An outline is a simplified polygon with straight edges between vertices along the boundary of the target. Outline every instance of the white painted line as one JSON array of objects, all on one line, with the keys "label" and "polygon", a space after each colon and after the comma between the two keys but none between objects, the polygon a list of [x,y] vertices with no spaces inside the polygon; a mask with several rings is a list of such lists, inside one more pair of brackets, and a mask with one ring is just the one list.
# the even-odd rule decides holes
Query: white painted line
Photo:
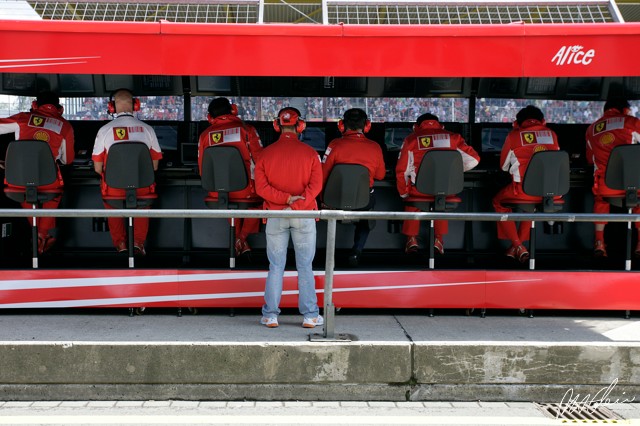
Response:
[{"label": "white painted line", "polygon": [[[0,416],[0,424],[10,424],[14,425],[29,424],[47,425],[52,424],[136,424],[140,425],[151,424],[234,424],[257,425],[281,425],[292,424],[309,425],[342,424],[365,425],[560,425],[566,422],[558,419],[523,417],[489,417],[467,416],[338,416],[313,416],[308,415],[288,416],[284,415],[266,416],[248,415],[244,416],[232,415],[217,415],[213,416],[199,415],[171,415],[167,416],[151,415],[88,415],[66,416],[40,415],[36,416]],[[630,420],[618,420],[615,424],[632,425],[640,425],[640,418]],[[605,424],[600,421],[596,424]]]}]

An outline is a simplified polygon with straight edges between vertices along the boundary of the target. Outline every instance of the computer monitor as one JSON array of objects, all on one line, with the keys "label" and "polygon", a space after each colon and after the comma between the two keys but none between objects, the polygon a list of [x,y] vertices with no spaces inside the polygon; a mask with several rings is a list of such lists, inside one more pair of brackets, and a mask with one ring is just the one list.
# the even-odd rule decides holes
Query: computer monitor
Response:
[{"label": "computer monitor", "polygon": [[484,127],[481,131],[481,151],[484,153],[500,153],[505,140],[507,136],[512,129],[507,127]]},{"label": "computer monitor", "polygon": [[154,130],[158,140],[160,147],[163,151],[177,151],[178,147],[178,125],[155,124],[151,124]]},{"label": "computer monitor", "polygon": [[37,92],[37,85],[36,74],[6,73],[1,75],[2,81],[2,88],[4,93],[15,94],[27,94],[32,95]]},{"label": "computer monitor", "polygon": [[88,75],[60,74],[58,78],[59,90],[60,94],[64,95],[85,94],[87,95],[95,93],[93,75]]},{"label": "computer monitor", "polygon": [[198,164],[198,143],[182,143],[181,146],[181,162],[183,166],[194,166]]},{"label": "computer monitor", "polygon": [[196,76],[196,87],[198,92],[231,93],[231,77],[225,76]]},{"label": "computer monitor", "polygon": [[386,128],[385,133],[384,140],[387,151],[399,151],[401,148],[405,138],[411,133],[411,128]]},{"label": "computer monitor", "polygon": [[308,126],[302,133],[300,136],[300,140],[306,144],[310,146],[319,152],[324,152],[326,147],[325,129],[321,127],[310,127]]}]

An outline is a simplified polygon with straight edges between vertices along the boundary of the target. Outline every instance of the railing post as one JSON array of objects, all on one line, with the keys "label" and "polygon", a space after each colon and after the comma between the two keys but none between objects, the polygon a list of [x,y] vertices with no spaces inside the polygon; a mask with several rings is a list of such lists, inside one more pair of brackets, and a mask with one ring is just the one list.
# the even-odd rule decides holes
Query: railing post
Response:
[{"label": "railing post", "polygon": [[323,331],[323,337],[326,338],[333,339],[335,335],[335,307],[332,302],[333,280],[333,275],[335,264],[336,223],[337,223],[336,219],[327,219],[327,226],[326,251],[324,294],[324,315],[325,319]]}]

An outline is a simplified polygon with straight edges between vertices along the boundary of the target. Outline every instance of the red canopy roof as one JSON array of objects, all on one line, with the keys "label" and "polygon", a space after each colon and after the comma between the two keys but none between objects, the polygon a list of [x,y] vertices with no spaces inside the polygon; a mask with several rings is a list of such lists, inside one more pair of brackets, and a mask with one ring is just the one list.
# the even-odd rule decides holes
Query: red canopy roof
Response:
[{"label": "red canopy roof", "polygon": [[640,57],[637,53],[640,42],[640,23],[536,25],[519,23],[506,25],[406,25],[194,24],[163,22],[146,23],[66,21],[0,21],[0,34],[3,44],[0,54],[0,67],[6,72],[37,73],[250,76],[358,76],[431,77],[552,77],[575,76],[638,76],[640,68]]}]

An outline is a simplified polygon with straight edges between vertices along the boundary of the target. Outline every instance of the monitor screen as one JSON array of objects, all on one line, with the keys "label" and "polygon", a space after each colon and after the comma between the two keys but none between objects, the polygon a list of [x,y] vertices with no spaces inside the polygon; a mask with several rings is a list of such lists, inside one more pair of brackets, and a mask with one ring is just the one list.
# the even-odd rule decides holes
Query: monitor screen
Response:
[{"label": "monitor screen", "polygon": [[551,96],[555,94],[556,90],[556,85],[557,79],[553,77],[548,78],[544,77],[542,78],[530,78],[527,80],[525,93],[528,95],[540,95]]},{"label": "monitor screen", "polygon": [[625,92],[624,92],[626,96],[636,98],[640,96],[640,77],[626,77],[622,80],[624,81],[624,86]]},{"label": "monitor screen", "polygon": [[478,96],[481,97],[487,97],[491,98],[496,97],[509,97],[513,98],[517,97],[519,88],[519,78],[482,78],[479,83]]},{"label": "monitor screen", "polygon": [[310,146],[319,152],[323,152],[326,147],[326,141],[325,132],[324,128],[316,127],[307,127],[304,131],[300,136],[300,140],[306,144]]},{"label": "monitor screen", "polygon": [[168,125],[164,124],[160,125],[152,124],[152,126],[155,132],[160,146],[163,151],[177,151],[178,147],[178,125]]},{"label": "monitor screen", "polygon": [[401,149],[404,139],[411,133],[411,129],[407,128],[386,128],[385,131],[385,136],[384,141],[388,151],[398,151]]},{"label": "monitor screen", "polygon": [[105,75],[104,77],[105,91],[110,93],[122,88],[127,88],[131,90],[133,87],[133,76],[129,75]]},{"label": "monitor screen", "polygon": [[482,129],[481,134],[481,151],[484,153],[490,153],[495,152],[500,153],[505,140],[507,136],[512,129],[507,127],[487,127]]},{"label": "monitor screen", "polygon": [[3,91],[8,92],[16,92],[21,93],[25,92],[31,94],[36,93],[36,74],[5,73],[2,76],[2,87]]},{"label": "monitor screen", "polygon": [[464,81],[463,78],[445,78],[440,77],[436,78],[430,78],[430,93],[439,94],[463,94],[463,85]]},{"label": "monitor screen", "polygon": [[231,77],[219,76],[196,76],[197,91],[202,92],[231,92]]},{"label": "monitor screen", "polygon": [[198,143],[182,143],[181,146],[181,161],[182,165],[187,166],[192,166],[198,164]]},{"label": "monitor screen", "polygon": [[384,83],[384,91],[385,95],[390,96],[412,96],[415,92],[416,82],[414,78],[390,77],[386,77]]},{"label": "monitor screen", "polygon": [[367,78],[363,77],[334,77],[334,87],[337,93],[339,93],[344,96],[352,96],[365,95],[367,92]]},{"label": "monitor screen", "polygon": [[93,94],[95,91],[93,77],[92,75],[71,75],[59,74],[59,90],[61,94]]},{"label": "monitor screen", "polygon": [[147,75],[143,76],[135,76],[135,87],[134,91],[138,92],[141,94],[147,94],[172,93],[174,89],[174,79],[172,76],[154,75]]},{"label": "monitor screen", "polygon": [[569,78],[567,84],[566,92],[567,96],[580,97],[586,97],[595,98],[599,97],[602,91],[602,78],[598,77],[577,77],[573,78]]}]

